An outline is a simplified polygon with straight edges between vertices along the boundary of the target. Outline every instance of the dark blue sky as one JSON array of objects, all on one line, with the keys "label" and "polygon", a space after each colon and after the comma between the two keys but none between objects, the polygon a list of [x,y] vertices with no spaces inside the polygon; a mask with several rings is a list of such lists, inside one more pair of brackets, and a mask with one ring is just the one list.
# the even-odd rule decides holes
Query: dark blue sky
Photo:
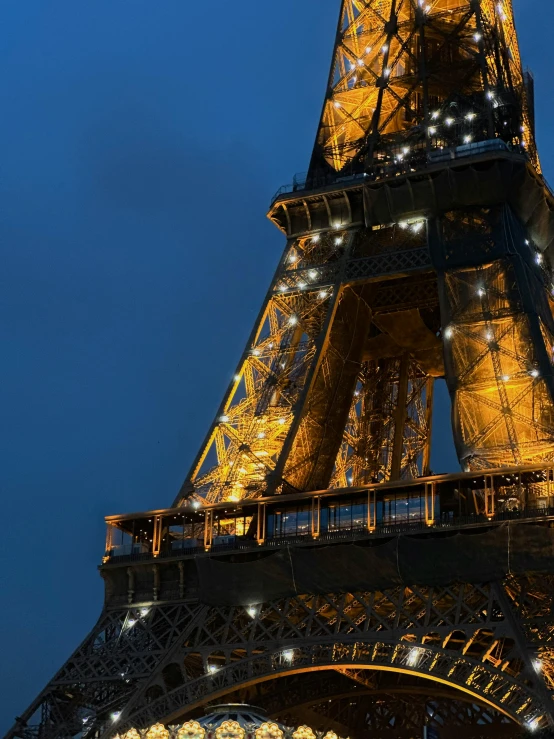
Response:
[{"label": "dark blue sky", "polygon": [[[184,0],[3,0],[0,14],[1,96],[0,139],[0,281],[2,362],[0,475],[4,523],[0,552],[2,658],[0,672],[0,733],[6,730],[94,624],[102,604],[102,583],[95,569],[103,550],[105,514],[167,506],[172,502],[233,371],[283,247],[282,235],[264,218],[271,193],[307,167],[326,83],[339,0],[297,0],[194,3]],[[523,58],[536,74],[538,137],[545,173],[554,181],[554,148],[550,139],[554,104],[551,52],[554,4],[539,0],[515,0]],[[434,470],[456,468],[443,421],[437,427]]]}]

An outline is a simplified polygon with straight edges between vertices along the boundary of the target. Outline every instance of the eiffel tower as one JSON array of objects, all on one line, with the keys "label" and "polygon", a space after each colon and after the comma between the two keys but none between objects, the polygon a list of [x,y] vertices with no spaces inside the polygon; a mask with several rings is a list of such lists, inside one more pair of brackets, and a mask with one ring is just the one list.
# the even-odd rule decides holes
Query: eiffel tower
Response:
[{"label": "eiffel tower", "polygon": [[[196,719],[206,707],[218,701],[258,704],[272,718],[359,739],[367,735],[407,739],[429,735],[470,738],[518,735],[554,726],[554,374],[554,326],[551,252],[554,235],[554,198],[543,178],[535,143],[532,76],[522,70],[510,0],[342,0],[327,90],[308,172],[274,195],[268,216],[287,238],[284,253],[227,392],[189,474],[170,509],[107,517],[106,551],[100,569],[107,590],[97,625],[6,735],[11,739],[201,737]],[[434,382],[445,378],[452,403],[452,430],[462,472],[435,476],[430,469]]]}]

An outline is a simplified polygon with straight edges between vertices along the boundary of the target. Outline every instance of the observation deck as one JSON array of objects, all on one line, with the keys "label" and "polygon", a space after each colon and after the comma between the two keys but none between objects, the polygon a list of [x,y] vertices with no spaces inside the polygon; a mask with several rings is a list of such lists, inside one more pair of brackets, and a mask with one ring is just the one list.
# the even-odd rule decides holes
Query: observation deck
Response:
[{"label": "observation deck", "polygon": [[357,586],[378,587],[383,583],[471,578],[489,571],[495,579],[513,571],[532,569],[538,571],[551,567],[554,549],[554,466],[522,466],[466,473],[437,475],[410,480],[278,496],[204,506],[193,500],[183,507],[107,517],[107,542],[101,570],[107,582],[108,604],[155,602],[159,600],[200,597],[203,601],[254,603],[295,589],[299,592],[310,592],[319,566],[326,589],[335,580],[337,587],[348,586],[352,578],[362,578]]}]

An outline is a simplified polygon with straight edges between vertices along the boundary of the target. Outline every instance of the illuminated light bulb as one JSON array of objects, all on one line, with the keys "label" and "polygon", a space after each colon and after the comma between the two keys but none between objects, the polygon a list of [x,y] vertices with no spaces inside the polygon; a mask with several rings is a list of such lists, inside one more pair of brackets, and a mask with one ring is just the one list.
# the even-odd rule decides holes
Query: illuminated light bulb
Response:
[{"label": "illuminated light bulb", "polygon": [[360,395],[360,391],[358,390],[357,390],[354,392],[354,396],[357,397]]},{"label": "illuminated light bulb", "polygon": [[332,227],[335,229],[340,229],[341,227],[341,223],[337,221],[335,221]]},{"label": "illuminated light bulb", "polygon": [[453,330],[452,327],[447,327],[444,332],[444,336],[446,339],[450,339],[451,338],[453,334]]},{"label": "illuminated light bulb", "polygon": [[296,325],[298,322],[298,318],[295,316],[293,315],[289,318],[288,323],[291,325]]},{"label": "illuminated light bulb", "polygon": [[350,475],[347,479],[348,484],[351,485],[353,481],[353,479]]},{"label": "illuminated light bulb", "polygon": [[342,244],[343,239],[339,237],[334,240],[335,245],[339,245]]},{"label": "illuminated light bulb", "polygon": [[413,223],[411,226],[411,230],[415,233],[417,233],[422,230],[424,224],[422,223],[424,222],[418,221],[420,222]]},{"label": "illuminated light bulb", "polygon": [[407,664],[412,667],[413,667],[417,666],[419,659],[421,650],[417,648],[414,648],[410,650],[408,657]]},{"label": "illuminated light bulb", "polygon": [[[201,504],[199,501],[194,501],[192,505],[194,509],[198,510],[200,508]],[[231,462],[230,465],[231,466],[235,463]]]},{"label": "illuminated light bulb", "polygon": [[292,253],[291,253],[289,257],[289,262],[294,263],[297,261],[297,257],[296,254]]},{"label": "illuminated light bulb", "polygon": [[268,346],[270,350],[271,349],[272,349],[274,345],[272,341],[271,344],[270,342]]},{"label": "illuminated light bulb", "polygon": [[259,432],[261,433],[258,433],[257,437],[260,439],[264,439],[266,435],[264,432]]},{"label": "illuminated light bulb", "polygon": [[405,155],[409,153],[410,152],[410,148],[408,147],[404,147],[402,151],[403,151],[403,155],[404,153]]},{"label": "illuminated light bulb", "polygon": [[218,667],[215,665],[209,665],[208,668],[209,673],[213,674],[217,672],[218,671]]},{"label": "illuminated light bulb", "polygon": [[476,117],[476,113],[472,112],[466,114],[465,118],[470,121],[474,119]]},{"label": "illuminated light bulb", "polygon": [[525,239],[525,244],[528,245],[530,244],[530,241],[527,239]]},{"label": "illuminated light bulb", "polygon": [[450,117],[449,117],[445,119],[445,122],[447,126],[451,126],[454,122],[454,119]]},{"label": "illuminated light bulb", "polygon": [[252,353],[255,356],[259,356],[260,354],[260,350],[258,349],[254,349],[253,348]]},{"label": "illuminated light bulb", "polygon": [[364,63],[362,59],[358,59],[357,62],[358,66],[362,66]]},{"label": "illuminated light bulb", "polygon": [[486,340],[490,342],[493,341],[494,337],[494,336],[492,331],[488,330],[487,332],[486,330],[485,336]]},{"label": "illuminated light bulb", "polygon": [[317,278],[317,272],[314,270],[310,270],[308,273],[308,277],[313,280]]},{"label": "illuminated light bulb", "polygon": [[302,290],[306,288],[307,284],[308,283],[303,282],[299,282],[298,285],[298,287]]},{"label": "illuminated light bulb", "polygon": [[251,606],[247,608],[247,612],[248,614],[251,618],[255,618],[257,614],[257,610],[256,608]]},{"label": "illuminated light bulb", "polygon": [[320,238],[320,234],[316,234],[312,236],[311,240],[315,243],[319,242]]},{"label": "illuminated light bulb", "polygon": [[433,120],[437,120],[439,118],[440,112],[441,111],[433,111],[431,115],[431,117]]},{"label": "illuminated light bulb", "polygon": [[229,420],[229,416],[227,415],[223,415],[220,417],[220,421],[224,423],[228,422]]},{"label": "illuminated light bulb", "polygon": [[534,719],[526,723],[526,726],[530,731],[535,732],[539,725],[539,719]]},{"label": "illuminated light bulb", "polygon": [[542,671],[542,661],[539,659],[534,659],[532,662],[533,667],[536,672],[539,673]]},{"label": "illuminated light bulb", "polygon": [[473,37],[476,42],[478,42],[482,39],[482,35],[479,33],[475,33]]},{"label": "illuminated light bulb", "polygon": [[284,425],[286,423],[286,419],[284,418],[280,418],[278,422],[280,425]]},{"label": "illuminated light bulb", "polygon": [[389,47],[388,46],[387,44],[386,44],[382,46],[381,50],[383,53],[387,52]]},{"label": "illuminated light bulb", "polygon": [[479,297],[483,297],[485,294],[485,290],[481,287],[477,289],[477,294]]},{"label": "illuminated light bulb", "polygon": [[365,49],[365,53],[368,54],[371,52],[372,48],[371,46],[367,46]]},{"label": "illuminated light bulb", "polygon": [[429,127],[428,129],[428,133],[431,137],[432,136],[436,133],[436,127]]},{"label": "illuminated light bulb", "polygon": [[283,651],[282,655],[285,660],[291,663],[294,657],[294,650],[290,649],[288,650]]},{"label": "illuminated light bulb", "polygon": [[404,230],[408,228],[409,226],[410,225],[406,222],[400,222],[399,225],[400,228]]},{"label": "illuminated light bulb", "polygon": [[540,374],[538,369],[535,368],[530,371],[530,375],[534,378],[540,377],[539,376]]},{"label": "illuminated light bulb", "polygon": [[236,374],[234,377],[234,380],[238,382],[239,381],[241,380],[241,376],[240,374]]},{"label": "illuminated light bulb", "polygon": [[278,288],[280,292],[286,292],[288,290],[288,286],[283,284],[281,286],[280,284],[279,288]]},{"label": "illuminated light bulb", "polygon": [[318,293],[318,297],[321,299],[323,299],[327,297],[327,293],[325,291],[321,291]]},{"label": "illuminated light bulb", "polygon": [[508,375],[503,375],[501,378],[503,382],[508,382],[510,380],[510,376]]},{"label": "illuminated light bulb", "polygon": [[469,144],[472,140],[472,136],[471,135],[467,135],[463,137],[465,138],[463,139],[465,144]]},{"label": "illuminated light bulb", "polygon": [[357,81],[357,77],[355,76],[352,77],[352,82],[356,83],[355,82]]},{"label": "illuminated light bulb", "polygon": [[494,97],[494,93],[491,91],[487,91],[486,95],[489,100],[492,100]]},{"label": "illuminated light bulb", "polygon": [[543,257],[541,253],[537,253],[535,256],[535,260],[537,264],[541,264],[543,260]]},{"label": "illuminated light bulb", "polygon": [[340,108],[341,106],[340,102],[338,101],[334,101],[334,107],[336,108]]},{"label": "illuminated light bulb", "polygon": [[384,69],[383,75],[386,77],[388,77],[390,75],[391,71],[392,70],[388,67]]},{"label": "illuminated light bulb", "polygon": [[116,711],[111,714],[111,718],[113,722],[117,722],[120,717],[121,713],[120,711]]},{"label": "illuminated light bulb", "polygon": [[136,621],[135,619],[129,619],[127,622],[127,628],[131,628],[135,625]]}]

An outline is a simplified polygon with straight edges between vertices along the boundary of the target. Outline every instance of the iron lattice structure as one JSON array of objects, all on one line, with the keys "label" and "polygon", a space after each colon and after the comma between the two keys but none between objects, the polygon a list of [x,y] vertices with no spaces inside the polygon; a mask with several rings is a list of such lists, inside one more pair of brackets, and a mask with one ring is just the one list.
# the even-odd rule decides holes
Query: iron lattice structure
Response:
[{"label": "iron lattice structure", "polygon": [[[276,597],[263,595],[277,563],[293,562],[287,520],[295,521],[294,537],[323,561],[328,543],[414,534],[434,554],[447,532],[468,536],[516,515],[543,540],[554,520],[550,487],[554,477],[554,328],[551,268],[554,200],[541,175],[535,144],[532,77],[522,71],[510,0],[342,0],[329,81],[308,174],[275,196],[268,215],[287,237],[284,253],[230,386],[172,509],[109,520],[110,535],[101,572],[106,581],[106,603],[97,625],[8,733],[8,739],[111,739],[114,735],[164,724],[178,737],[177,723],[222,697],[261,703],[272,716],[334,728],[341,734],[410,739],[425,725],[470,739],[545,727],[553,722],[554,666],[554,564],[546,555],[537,575],[530,545],[528,571],[510,569],[508,526],[508,566],[491,574],[484,556],[481,576],[451,576],[442,582],[395,580],[389,565],[380,587],[318,587]],[[451,397],[454,441],[465,476],[440,479],[429,474],[435,379],[445,377]],[[232,566],[249,563],[258,568],[251,602],[214,602],[199,577],[214,554]],[[115,529],[127,543],[112,544]]]}]

